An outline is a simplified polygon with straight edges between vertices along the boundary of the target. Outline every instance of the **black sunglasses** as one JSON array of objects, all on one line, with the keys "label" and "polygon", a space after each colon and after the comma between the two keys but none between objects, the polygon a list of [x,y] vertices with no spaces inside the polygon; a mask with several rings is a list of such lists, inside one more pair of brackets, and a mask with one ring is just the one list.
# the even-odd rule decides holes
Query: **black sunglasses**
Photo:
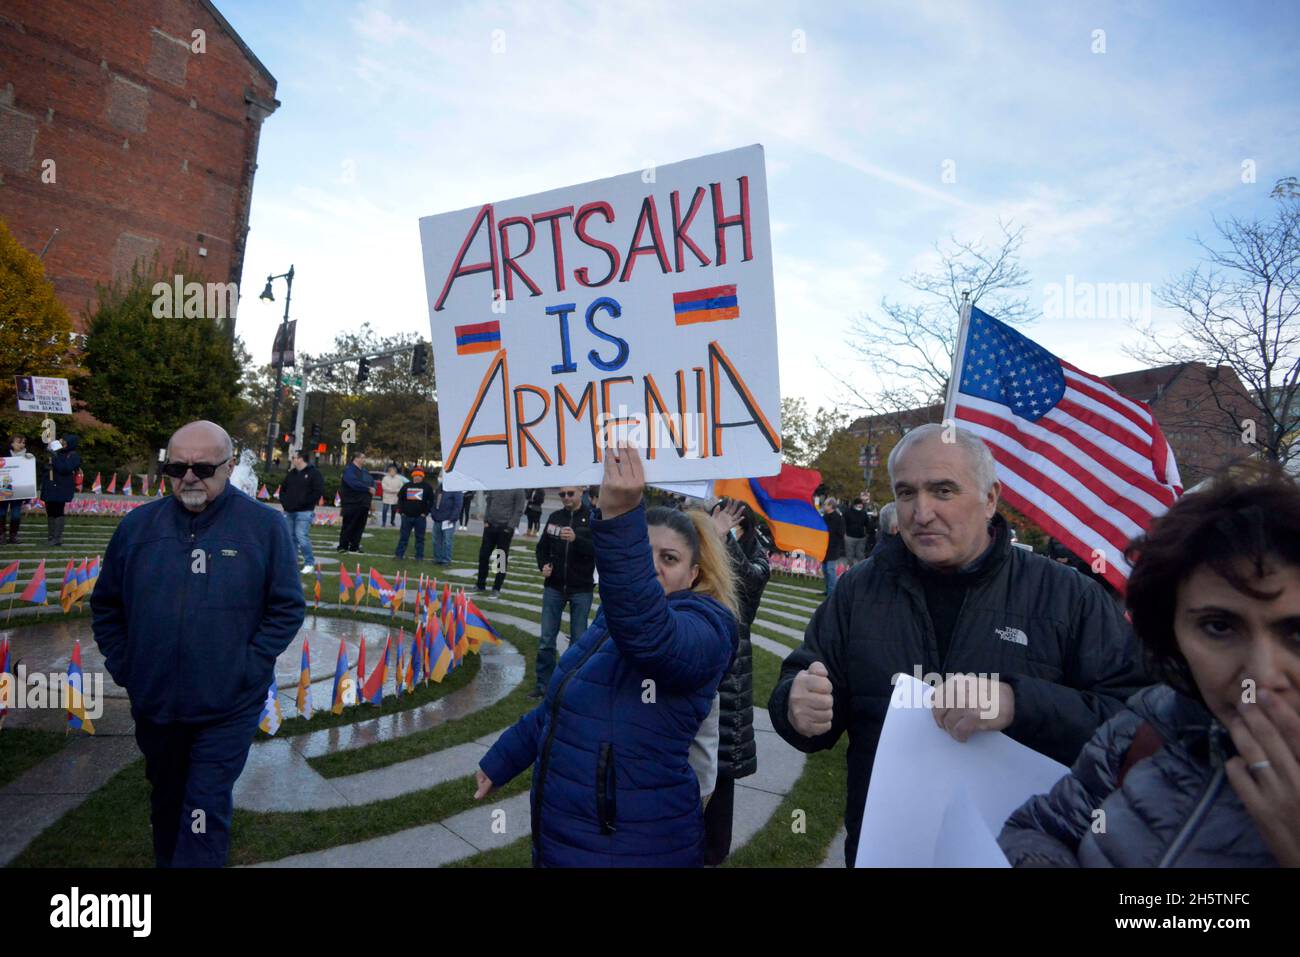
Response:
[{"label": "black sunglasses", "polygon": [[225,465],[226,461],[213,464],[201,462],[192,463],[176,462],[169,461],[163,464],[161,470],[164,475],[177,479],[183,479],[188,471],[192,470],[197,478],[204,480],[212,477],[218,469]]},{"label": "black sunglasses", "polygon": [[559,492],[558,495],[562,498],[568,498],[577,497],[578,493],[574,492]]}]

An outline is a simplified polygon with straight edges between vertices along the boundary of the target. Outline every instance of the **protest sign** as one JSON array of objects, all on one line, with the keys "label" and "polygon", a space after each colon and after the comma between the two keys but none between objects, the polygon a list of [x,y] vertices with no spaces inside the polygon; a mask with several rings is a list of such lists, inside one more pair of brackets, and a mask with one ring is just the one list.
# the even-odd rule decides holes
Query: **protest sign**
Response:
[{"label": "protest sign", "polygon": [[35,459],[23,457],[0,458],[0,503],[12,500],[32,499],[37,497]]},{"label": "protest sign", "polygon": [[605,441],[618,439],[642,448],[648,480],[660,483],[775,474],[780,468],[779,384],[770,239],[763,148],[753,146],[629,174],[420,219],[438,394],[446,488],[452,490],[585,484],[599,481]]},{"label": "protest sign", "polygon": [[32,412],[60,414],[72,414],[68,379],[31,376],[15,376],[18,410],[24,412]]}]

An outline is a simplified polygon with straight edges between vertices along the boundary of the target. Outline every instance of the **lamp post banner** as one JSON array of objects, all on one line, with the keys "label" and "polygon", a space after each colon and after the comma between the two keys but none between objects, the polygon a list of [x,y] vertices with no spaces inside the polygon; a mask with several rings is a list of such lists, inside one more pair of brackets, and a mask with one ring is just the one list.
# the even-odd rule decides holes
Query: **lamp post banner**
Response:
[{"label": "lamp post banner", "polygon": [[780,471],[780,393],[771,248],[763,146],[756,145],[574,186],[421,218],[420,224],[447,490],[553,486],[599,482],[605,444],[621,440],[641,449],[648,479],[657,483],[771,475]]},{"label": "lamp post banner", "polygon": [[277,330],[272,353],[271,364],[281,366],[291,366],[295,365],[294,345],[296,325],[297,320],[290,320],[286,323],[282,322]]}]

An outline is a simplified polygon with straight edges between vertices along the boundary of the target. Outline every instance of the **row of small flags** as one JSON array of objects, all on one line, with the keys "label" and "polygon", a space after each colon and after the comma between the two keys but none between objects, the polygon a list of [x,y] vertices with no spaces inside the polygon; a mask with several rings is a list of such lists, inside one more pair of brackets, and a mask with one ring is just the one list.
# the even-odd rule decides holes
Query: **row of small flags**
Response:
[{"label": "row of small flags", "polygon": [[[395,643],[390,633],[385,642],[381,658],[367,677],[365,639],[361,641],[354,679],[343,639],[340,643],[331,697],[331,713],[340,715],[345,707],[357,704],[381,705],[391,667],[396,697],[415,692],[417,684],[441,683],[446,675],[462,665],[466,653],[479,653],[482,643],[500,644],[500,635],[462,588],[456,595],[445,582],[439,603],[436,579],[421,577],[416,588],[415,631],[408,643],[403,626]],[[357,603],[368,591],[376,594],[384,605],[396,611],[402,603],[407,584],[404,573],[393,587],[372,567],[369,578],[362,580],[358,565],[356,581],[342,568],[339,602],[345,602],[355,589]],[[310,693],[310,642],[304,637],[296,702],[298,715],[309,720],[314,713]],[[282,721],[276,685],[272,680],[258,725],[267,735],[275,735]],[[320,581],[319,572],[315,584],[316,600],[319,605]]]},{"label": "row of small flags", "polygon": [[[84,698],[84,683],[79,640],[75,640],[66,675],[67,699],[67,723],[66,732],[83,731],[91,735],[95,733],[94,724],[85,711]],[[2,728],[8,713],[8,704],[12,694],[14,677],[11,665],[11,643],[8,637],[0,639],[0,684],[6,688],[6,693],[0,696],[0,728]]]},{"label": "row of small flags", "polygon": [[[86,597],[92,593],[100,573],[101,556],[86,558],[77,566],[75,559],[69,559],[63,575],[63,582],[59,595],[59,601],[64,613],[68,613],[74,603],[80,610]],[[17,599],[31,604],[48,605],[45,559],[41,559],[32,577]],[[13,595],[17,593],[18,576],[21,560],[17,560],[0,570],[0,595]],[[14,599],[10,598],[11,607]]]}]

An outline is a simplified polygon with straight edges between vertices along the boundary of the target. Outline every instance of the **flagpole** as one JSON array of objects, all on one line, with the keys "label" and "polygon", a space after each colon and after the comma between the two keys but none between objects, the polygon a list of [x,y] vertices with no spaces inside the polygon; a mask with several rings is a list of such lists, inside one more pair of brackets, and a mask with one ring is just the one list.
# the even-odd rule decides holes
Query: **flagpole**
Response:
[{"label": "flagpole", "polygon": [[943,421],[945,425],[954,422],[954,415],[959,379],[962,369],[962,358],[965,350],[969,326],[970,313],[972,305],[968,291],[963,291],[960,311],[959,325],[951,375],[946,396]]}]

